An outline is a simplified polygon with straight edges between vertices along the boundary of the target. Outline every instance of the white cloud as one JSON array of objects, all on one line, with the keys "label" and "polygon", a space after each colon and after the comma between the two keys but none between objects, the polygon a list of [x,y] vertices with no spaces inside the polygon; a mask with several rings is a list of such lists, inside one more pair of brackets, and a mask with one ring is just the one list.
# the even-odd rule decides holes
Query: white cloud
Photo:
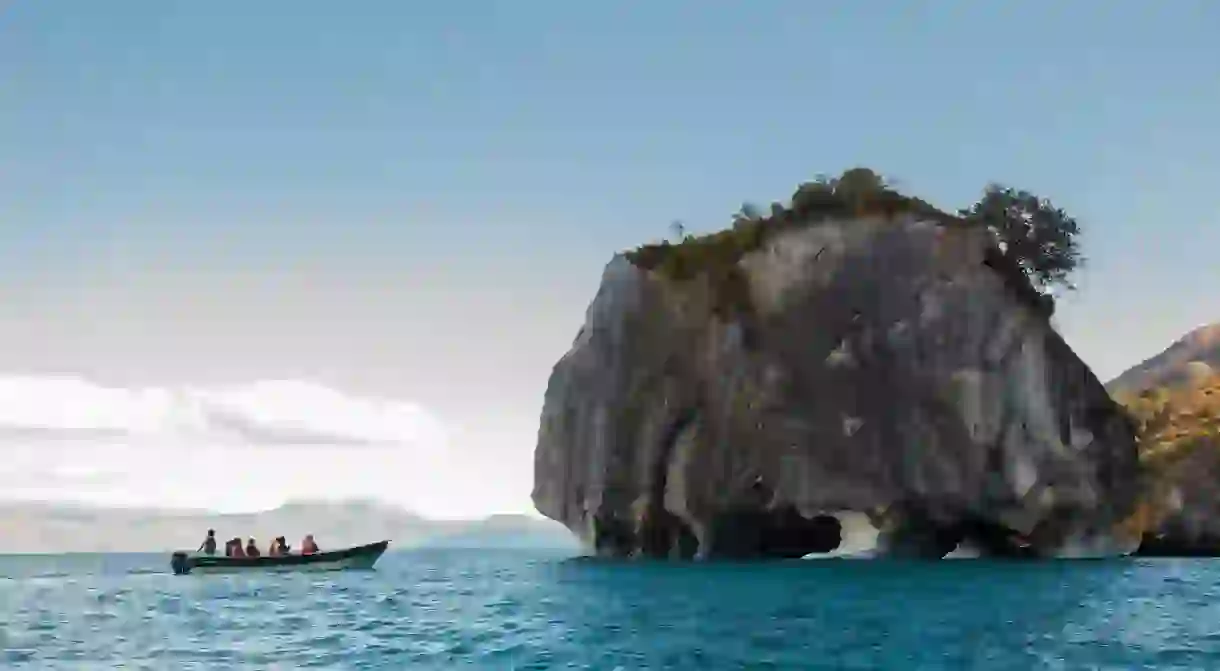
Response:
[{"label": "white cloud", "polygon": [[381,399],[351,397],[322,386],[299,381],[268,381],[224,389],[166,388],[125,389],[104,387],[70,377],[12,377],[0,377],[0,433],[41,434],[48,437],[87,434],[111,434],[135,440],[172,438],[178,441],[230,441],[254,443],[407,444],[425,447],[444,441],[444,430],[440,423],[417,405]]},{"label": "white cloud", "polygon": [[469,432],[454,431],[418,405],[396,400],[352,396],[326,387],[302,381],[266,381],[225,388],[114,388],[71,377],[0,376],[0,499],[71,501],[111,505],[212,509],[226,512],[266,509],[292,499],[379,498],[432,517],[459,518],[526,508],[529,481],[496,481],[498,465],[482,462],[452,440]]}]

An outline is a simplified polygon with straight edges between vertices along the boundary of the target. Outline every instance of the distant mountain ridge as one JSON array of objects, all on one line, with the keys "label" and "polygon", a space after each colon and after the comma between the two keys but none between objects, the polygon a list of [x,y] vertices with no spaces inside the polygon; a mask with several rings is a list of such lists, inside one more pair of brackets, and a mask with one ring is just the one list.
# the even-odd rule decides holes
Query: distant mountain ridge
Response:
[{"label": "distant mountain ridge", "polygon": [[1154,387],[1174,387],[1208,378],[1220,372],[1220,322],[1200,327],[1185,335],[1160,353],[1130,368],[1109,382],[1106,387],[1112,394],[1122,392],[1132,393]]},{"label": "distant mountain ridge", "polygon": [[254,538],[262,548],[275,536],[284,535],[295,548],[305,534],[313,534],[324,549],[389,539],[393,548],[422,547],[522,547],[580,549],[576,541],[563,525],[544,519],[521,515],[498,515],[476,520],[431,520],[395,506],[369,499],[337,502],[293,501],[268,511],[236,514],[219,514],[206,511],[112,508],[75,504],[0,502],[0,553],[117,552],[165,551],[197,548],[210,527],[222,541],[231,537]]}]

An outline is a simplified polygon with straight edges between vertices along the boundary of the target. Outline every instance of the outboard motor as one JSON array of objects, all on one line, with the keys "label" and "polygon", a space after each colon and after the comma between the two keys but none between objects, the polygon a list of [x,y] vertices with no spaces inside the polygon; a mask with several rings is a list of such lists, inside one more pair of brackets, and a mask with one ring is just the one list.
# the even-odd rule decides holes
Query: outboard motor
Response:
[{"label": "outboard motor", "polygon": [[181,551],[177,551],[173,553],[171,560],[171,566],[175,575],[184,575],[190,573],[190,567],[188,563],[188,557],[186,552]]}]

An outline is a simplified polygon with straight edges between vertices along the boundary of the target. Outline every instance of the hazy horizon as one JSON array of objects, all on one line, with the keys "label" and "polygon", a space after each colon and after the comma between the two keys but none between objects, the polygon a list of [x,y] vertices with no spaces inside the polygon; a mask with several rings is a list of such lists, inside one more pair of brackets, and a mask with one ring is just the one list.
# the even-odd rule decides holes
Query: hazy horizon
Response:
[{"label": "hazy horizon", "polygon": [[439,520],[531,511],[532,454],[547,376],[576,336],[605,264],[616,251],[666,236],[674,219],[696,232],[723,227],[742,203],[784,200],[799,182],[861,164],[882,171],[906,190],[948,209],[967,206],[991,179],[1036,191],[1080,218],[1087,264],[1055,317],[1068,342],[1104,382],[1197,326],[1219,320],[1220,197],[1208,186],[1220,163],[1220,90],[1202,85],[1220,72],[1220,6],[1196,0],[1157,6],[1125,1],[1098,7],[1037,0],[1014,6],[860,3],[827,6],[781,0],[715,8],[689,0],[666,3],[415,5],[373,0],[356,10],[322,2],[194,3],[180,0],[66,4],[0,2],[0,429],[0,498],[243,511],[303,497],[373,497]]},{"label": "hazy horizon", "polygon": [[77,510],[106,513],[111,512],[117,513],[170,515],[226,517],[268,513],[293,508],[326,509],[341,509],[364,505],[372,505],[380,509],[417,517],[428,522],[453,522],[458,523],[483,522],[506,518],[523,518],[535,521],[552,522],[534,510],[480,514],[456,517],[429,517],[393,501],[372,497],[338,497],[329,499],[289,498],[270,506],[228,512],[205,508],[151,506],[98,503],[67,498],[51,499],[0,499],[0,510],[9,509]]},{"label": "hazy horizon", "polygon": [[199,510],[108,507],[60,502],[36,503],[0,502],[0,554],[83,552],[137,552],[195,548],[210,528],[221,538],[255,538],[261,544],[280,534],[295,541],[310,534],[330,548],[347,547],[388,539],[393,548],[449,546],[456,547],[555,547],[580,548],[577,539],[559,523],[533,515],[506,515],[457,520],[434,520],[394,506],[367,501],[341,502],[299,502],[266,510],[222,514]]}]

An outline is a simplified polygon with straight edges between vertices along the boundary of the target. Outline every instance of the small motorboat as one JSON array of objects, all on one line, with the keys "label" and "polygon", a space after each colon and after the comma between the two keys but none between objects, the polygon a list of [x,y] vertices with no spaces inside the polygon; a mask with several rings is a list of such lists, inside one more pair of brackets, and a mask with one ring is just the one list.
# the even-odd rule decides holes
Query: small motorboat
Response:
[{"label": "small motorboat", "polygon": [[172,554],[171,566],[176,576],[194,573],[223,573],[247,571],[307,571],[370,570],[389,546],[389,540],[379,542],[343,549],[305,554],[291,554],[278,556],[236,557],[217,556],[177,551]]}]

